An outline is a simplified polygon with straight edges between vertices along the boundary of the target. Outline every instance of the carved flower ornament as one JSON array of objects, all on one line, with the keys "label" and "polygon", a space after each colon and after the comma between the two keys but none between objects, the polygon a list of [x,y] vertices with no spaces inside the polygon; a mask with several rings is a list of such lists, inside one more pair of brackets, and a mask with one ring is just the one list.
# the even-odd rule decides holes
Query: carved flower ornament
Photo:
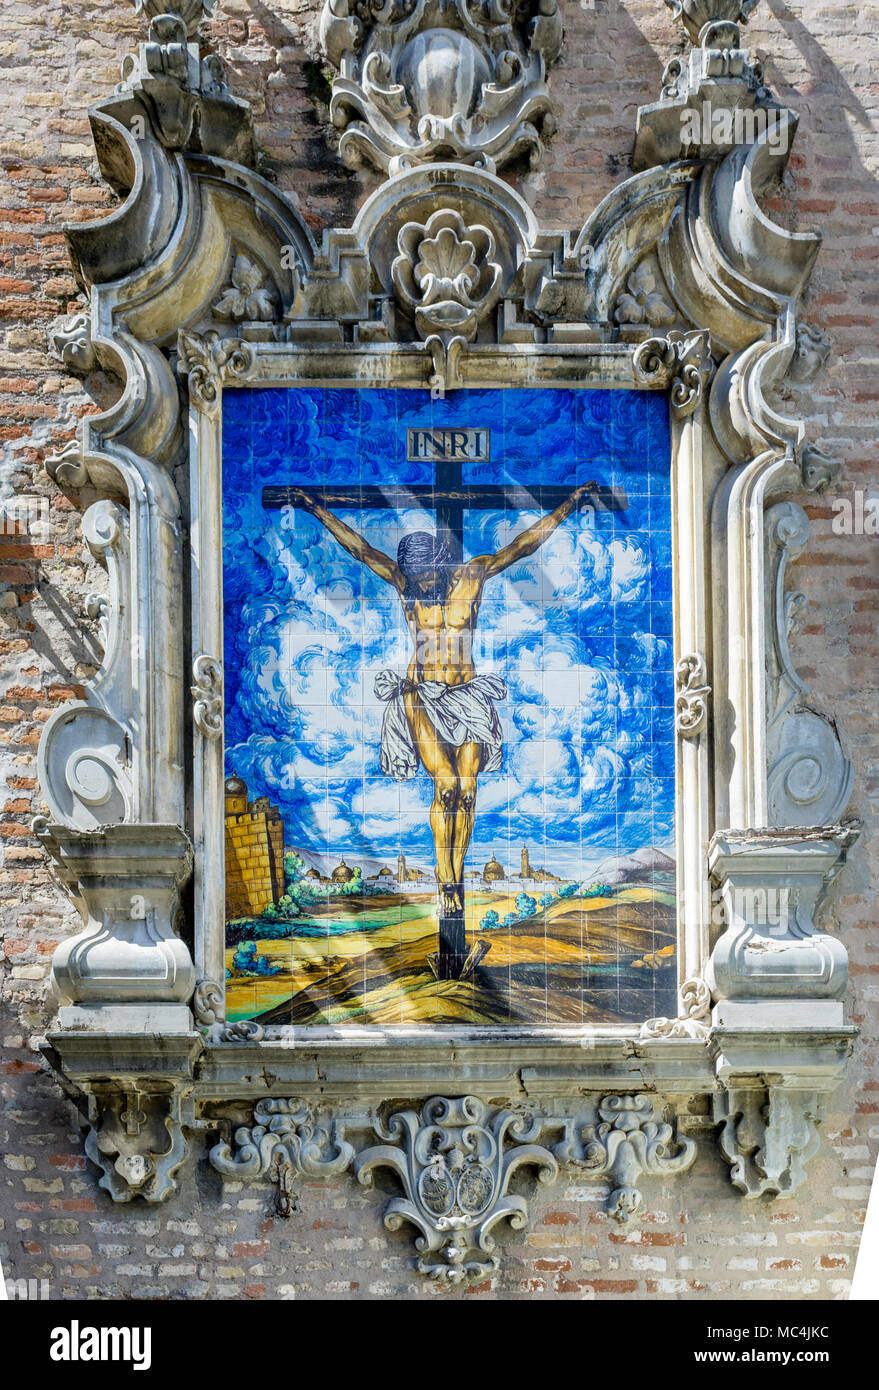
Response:
[{"label": "carved flower ornament", "polygon": [[243,254],[237,254],[234,260],[230,276],[231,282],[213,306],[213,312],[218,319],[235,321],[270,322],[276,318],[277,305],[273,290],[263,269]]},{"label": "carved flower ornament", "polygon": [[627,279],[627,291],[619,295],[613,316],[618,324],[648,325],[655,327],[669,325],[675,318],[674,310],[656,290],[656,280],[648,265],[641,263]]},{"label": "carved flower ornament", "polygon": [[487,228],[480,226],[468,228],[459,214],[451,210],[440,210],[432,215],[424,225],[410,221],[402,227],[397,238],[399,253],[392,266],[392,279],[400,301],[413,314],[418,332],[426,340],[432,333],[444,337],[453,334],[470,342],[475,337],[479,323],[496,305],[501,293],[501,266],[492,259],[495,249],[494,237]]}]

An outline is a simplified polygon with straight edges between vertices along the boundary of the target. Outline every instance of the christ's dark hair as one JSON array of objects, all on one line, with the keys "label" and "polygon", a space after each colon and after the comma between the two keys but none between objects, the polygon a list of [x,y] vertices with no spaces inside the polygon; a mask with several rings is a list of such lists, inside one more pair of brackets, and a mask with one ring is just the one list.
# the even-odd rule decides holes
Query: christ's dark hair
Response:
[{"label": "christ's dark hair", "polygon": [[[407,534],[400,540],[397,553],[397,563],[406,581],[403,597],[407,600],[426,599],[445,600],[448,591],[450,558],[447,546],[432,533],[420,531]],[[428,592],[416,582],[426,575],[436,576],[433,586]]]}]

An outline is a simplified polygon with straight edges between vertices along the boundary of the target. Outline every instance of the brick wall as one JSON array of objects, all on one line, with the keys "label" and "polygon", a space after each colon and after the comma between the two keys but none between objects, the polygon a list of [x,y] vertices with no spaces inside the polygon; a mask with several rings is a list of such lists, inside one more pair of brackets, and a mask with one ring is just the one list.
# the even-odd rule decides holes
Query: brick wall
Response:
[{"label": "brick wall", "polygon": [[[119,0],[5,0],[0,60],[5,92],[0,200],[0,496],[10,485],[47,503],[41,521],[0,542],[0,734],[5,750],[0,888],[4,1007],[0,1157],[0,1242],[7,1275],[50,1280],[51,1296],[230,1296],[313,1297],[780,1298],[845,1296],[879,1139],[879,1060],[875,1052],[879,959],[874,891],[879,845],[879,733],[877,727],[879,568],[876,537],[834,535],[832,498],[804,500],[815,534],[791,577],[809,599],[808,618],[794,645],[794,659],[819,701],[835,712],[858,769],[852,804],[865,820],[865,833],[835,892],[830,911],[852,957],[849,1016],[862,1030],[847,1082],[834,1099],[806,1194],[795,1202],[747,1204],[730,1189],[724,1163],[705,1137],[696,1169],[668,1188],[646,1182],[648,1213],[640,1233],[621,1238],[600,1213],[601,1188],[559,1186],[536,1200],[532,1230],[517,1237],[492,1285],[442,1294],[412,1274],[409,1236],[381,1229],[382,1193],[365,1193],[346,1177],[336,1186],[301,1186],[299,1213],[286,1223],[272,1219],[268,1189],[224,1189],[203,1158],[187,1171],[180,1196],[162,1208],[112,1206],[82,1154],[74,1110],[45,1071],[35,1048],[52,1015],[44,994],[53,946],[79,919],[49,876],[27,822],[39,808],[34,759],[41,726],[58,703],[74,696],[94,669],[99,646],[84,601],[103,578],[86,559],[78,531],[80,506],[51,487],[41,461],[70,438],[81,415],[106,407],[114,389],[98,372],[81,389],[45,353],[45,328],[76,296],[59,227],[65,221],[95,218],[114,204],[98,177],[84,108],[111,91],[141,25]],[[802,117],[795,155],[771,210],[795,229],[820,225],[826,237],[804,311],[834,337],[834,356],[816,384],[791,391],[786,408],[808,414],[811,437],[844,461],[836,498],[879,489],[875,451],[879,420],[876,350],[879,244],[875,56],[878,6],[851,0],[764,0],[748,28],[749,45],[764,57],[768,82]],[[575,226],[628,172],[636,107],[657,97],[664,63],[680,46],[663,0],[565,0],[566,47],[551,83],[562,124],[543,171],[519,180],[520,189],[549,227]],[[375,183],[342,169],[324,143],[325,90],[313,35],[318,0],[224,0],[208,32],[229,68],[235,92],[253,102],[262,150],[313,229],[349,219]]]}]

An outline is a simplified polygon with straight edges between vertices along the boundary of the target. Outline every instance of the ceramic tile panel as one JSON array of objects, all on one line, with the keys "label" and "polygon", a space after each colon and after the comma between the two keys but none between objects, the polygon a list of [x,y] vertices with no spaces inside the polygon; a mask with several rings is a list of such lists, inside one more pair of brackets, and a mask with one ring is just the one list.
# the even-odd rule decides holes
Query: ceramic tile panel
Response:
[{"label": "ceramic tile panel", "polygon": [[[229,389],[224,396],[224,573],[226,701],[227,991],[229,1017],[288,1023],[563,1024],[635,1022],[674,1010],[676,983],[670,448],[667,400],[657,393],[608,390],[463,390],[434,401],[426,391],[327,388]],[[466,955],[448,978],[441,918],[462,922]],[[571,514],[554,515],[576,489],[595,484]],[[531,544],[504,550],[535,526]],[[303,488],[295,503],[272,489]]]}]

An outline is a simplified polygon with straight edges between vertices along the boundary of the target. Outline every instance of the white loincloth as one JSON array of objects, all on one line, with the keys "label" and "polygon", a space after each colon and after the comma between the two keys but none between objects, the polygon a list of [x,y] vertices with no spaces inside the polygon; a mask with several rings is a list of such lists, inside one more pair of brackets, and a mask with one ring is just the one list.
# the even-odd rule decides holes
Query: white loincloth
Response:
[{"label": "white loincloth", "polygon": [[[502,762],[502,728],[494,702],[506,698],[506,683],[495,675],[478,675],[466,683],[451,686],[438,682],[421,682],[416,686],[419,702],[442,740],[455,748],[469,742],[481,744],[484,750],[481,771],[498,771]],[[418,771],[419,759],[407,717],[404,698],[408,685],[407,679],[389,670],[376,674],[374,686],[376,696],[387,703],[382,722],[380,763],[383,773],[399,781],[412,779]]]}]

